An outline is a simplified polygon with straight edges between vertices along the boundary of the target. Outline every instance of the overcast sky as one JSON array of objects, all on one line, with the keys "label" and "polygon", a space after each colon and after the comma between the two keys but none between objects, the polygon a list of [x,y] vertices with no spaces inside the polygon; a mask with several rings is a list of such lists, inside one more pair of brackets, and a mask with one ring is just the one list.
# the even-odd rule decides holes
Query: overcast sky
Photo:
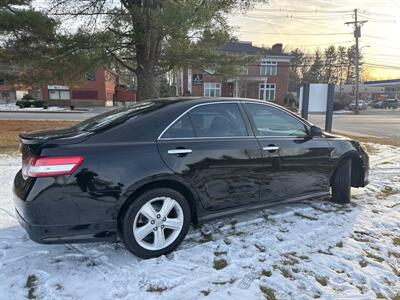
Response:
[{"label": "overcast sky", "polygon": [[[281,41],[287,49],[298,47],[308,51],[312,51],[318,48],[322,49],[331,44],[349,46],[354,43],[353,28],[343,23],[354,20],[354,9],[359,8],[359,20],[369,20],[362,28],[362,35],[360,42],[365,62],[371,64],[368,68],[373,76],[380,78],[400,78],[400,0],[274,0],[270,0],[268,5],[261,5],[244,15],[238,15],[230,17],[230,25],[238,27],[237,35],[242,40],[251,41],[255,44],[268,46]],[[377,68],[372,68],[373,64]]]}]

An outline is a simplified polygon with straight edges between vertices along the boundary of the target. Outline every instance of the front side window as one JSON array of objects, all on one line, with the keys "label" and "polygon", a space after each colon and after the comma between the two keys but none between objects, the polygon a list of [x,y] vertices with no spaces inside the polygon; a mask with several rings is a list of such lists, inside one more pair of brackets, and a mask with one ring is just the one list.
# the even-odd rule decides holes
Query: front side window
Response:
[{"label": "front side window", "polygon": [[262,76],[277,76],[277,62],[275,61],[261,61],[260,74]]},{"label": "front side window", "polygon": [[221,84],[219,83],[204,83],[204,96],[209,97],[220,97],[221,95]]},{"label": "front side window", "polygon": [[276,93],[276,84],[268,84],[260,83],[259,86],[259,98],[260,100],[271,101],[275,101]]},{"label": "front side window", "polygon": [[307,136],[307,131],[305,125],[294,117],[287,113],[283,111],[276,108],[265,105],[259,104],[251,104],[249,103],[245,105],[247,109],[255,127],[256,132],[256,136],[285,136],[302,137]]}]

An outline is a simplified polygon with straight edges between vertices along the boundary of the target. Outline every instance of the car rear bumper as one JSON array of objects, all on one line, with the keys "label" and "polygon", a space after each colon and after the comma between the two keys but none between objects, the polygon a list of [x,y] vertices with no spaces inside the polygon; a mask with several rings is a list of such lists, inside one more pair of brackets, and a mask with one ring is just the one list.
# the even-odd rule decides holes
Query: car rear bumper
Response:
[{"label": "car rear bumper", "polygon": [[37,225],[28,223],[17,210],[15,214],[19,223],[26,231],[30,239],[38,243],[45,244],[81,243],[88,242],[104,242],[117,241],[116,225],[115,222],[102,223],[98,224],[63,225]]}]

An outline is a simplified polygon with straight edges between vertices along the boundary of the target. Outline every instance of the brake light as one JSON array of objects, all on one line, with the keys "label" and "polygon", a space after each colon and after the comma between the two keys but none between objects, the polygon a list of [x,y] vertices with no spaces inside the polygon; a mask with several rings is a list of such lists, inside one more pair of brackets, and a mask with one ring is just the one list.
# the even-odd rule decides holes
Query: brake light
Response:
[{"label": "brake light", "polygon": [[65,175],[69,175],[76,171],[84,159],[82,156],[65,156],[61,157],[30,157],[23,162],[22,172],[24,176],[29,177],[44,177]]}]

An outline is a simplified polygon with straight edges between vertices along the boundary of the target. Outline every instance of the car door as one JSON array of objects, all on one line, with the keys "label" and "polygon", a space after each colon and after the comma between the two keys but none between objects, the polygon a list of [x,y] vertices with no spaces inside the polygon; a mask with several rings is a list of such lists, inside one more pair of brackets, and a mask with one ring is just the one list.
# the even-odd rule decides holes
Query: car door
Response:
[{"label": "car door", "polygon": [[260,198],[259,181],[262,174],[262,152],[258,142],[251,132],[250,125],[244,117],[244,111],[239,102],[216,102],[197,105],[193,107],[171,125],[158,140],[158,145],[160,153],[167,166],[176,173],[182,176],[194,186],[199,194],[203,206],[207,209],[218,209],[258,202]]},{"label": "car door", "polygon": [[327,141],[321,137],[314,137],[310,135],[308,126],[299,119],[288,112],[272,105],[253,103],[245,103],[244,106],[248,115],[254,131],[263,151],[264,176],[261,186],[261,201],[279,201],[283,199],[302,196],[312,194],[325,193],[329,190],[330,171],[331,173],[330,160],[330,155],[331,149]]}]

